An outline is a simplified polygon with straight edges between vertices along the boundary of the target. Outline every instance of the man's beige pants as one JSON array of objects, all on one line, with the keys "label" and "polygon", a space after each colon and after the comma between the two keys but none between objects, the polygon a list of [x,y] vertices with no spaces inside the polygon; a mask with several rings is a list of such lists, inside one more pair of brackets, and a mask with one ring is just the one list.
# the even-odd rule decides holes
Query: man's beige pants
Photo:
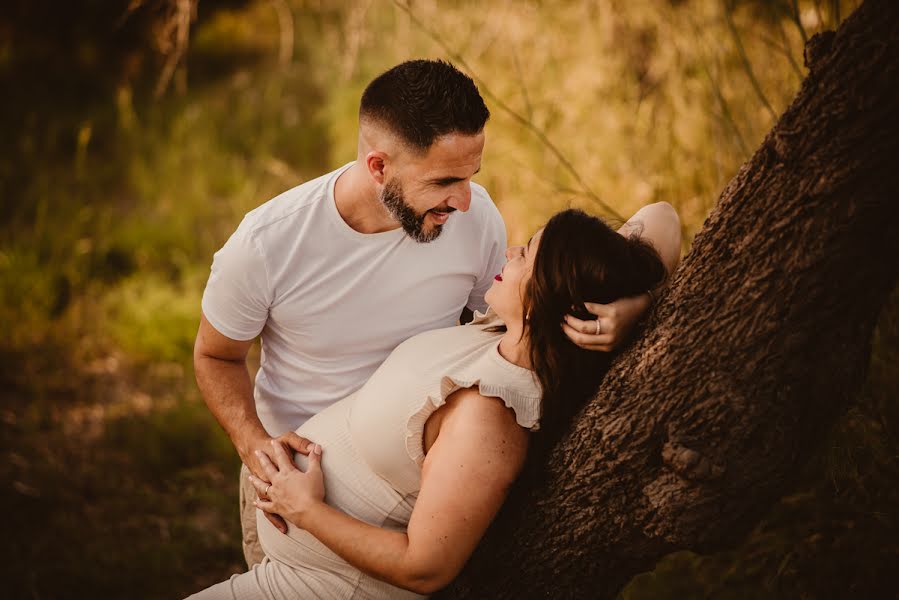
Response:
[{"label": "man's beige pants", "polygon": [[256,521],[256,508],[253,503],[257,496],[257,492],[249,480],[250,470],[243,464],[240,471],[239,497],[243,552],[249,569],[261,562],[265,555],[259,542]]}]

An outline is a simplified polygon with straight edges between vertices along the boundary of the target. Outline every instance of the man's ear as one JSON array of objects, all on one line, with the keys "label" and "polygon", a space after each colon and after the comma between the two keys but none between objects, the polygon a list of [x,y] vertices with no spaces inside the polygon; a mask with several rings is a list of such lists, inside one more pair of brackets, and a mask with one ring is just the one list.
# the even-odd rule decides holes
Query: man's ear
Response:
[{"label": "man's ear", "polygon": [[381,151],[371,151],[366,156],[366,166],[370,175],[378,184],[383,185],[385,182],[385,171],[387,159],[387,154]]}]

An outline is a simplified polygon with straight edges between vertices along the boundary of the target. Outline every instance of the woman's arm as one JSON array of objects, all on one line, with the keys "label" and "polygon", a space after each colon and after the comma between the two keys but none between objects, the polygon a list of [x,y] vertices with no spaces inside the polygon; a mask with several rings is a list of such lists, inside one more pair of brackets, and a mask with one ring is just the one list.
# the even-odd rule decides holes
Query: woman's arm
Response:
[{"label": "woman's arm", "polygon": [[681,226],[678,214],[668,202],[658,202],[643,207],[628,220],[618,231],[623,235],[631,235],[636,232],[641,239],[650,243],[657,250],[669,276],[674,271],[680,259],[680,255],[682,239]]},{"label": "woman's arm", "polygon": [[496,398],[484,398],[476,390],[457,391],[447,401],[447,411],[436,440],[428,452],[424,462],[421,487],[406,533],[386,530],[355,519],[325,504],[323,486],[319,497],[316,487],[321,480],[320,456],[311,452],[308,473],[299,472],[282,448],[278,467],[270,465],[271,488],[261,482],[257,490],[268,493],[270,501],[256,501],[261,509],[283,515],[287,520],[306,530],[350,564],[376,578],[418,593],[429,594],[444,587],[459,573],[502,504],[512,483],[522,467],[527,449],[527,432],[517,425],[513,411]]},{"label": "woman's arm", "polygon": [[[572,341],[581,347],[590,350],[611,351],[627,338],[635,325],[651,305],[652,300],[648,294],[641,294],[637,296],[621,298],[609,304],[585,303],[587,310],[598,318],[584,321],[568,314],[563,325],[563,329]],[[642,239],[650,243],[657,250],[669,276],[673,272],[680,260],[681,240],[681,225],[676,210],[667,202],[658,202],[642,208],[629,219],[618,231],[623,235],[632,235],[636,233]],[[601,334],[597,335],[597,319],[601,322]]]}]

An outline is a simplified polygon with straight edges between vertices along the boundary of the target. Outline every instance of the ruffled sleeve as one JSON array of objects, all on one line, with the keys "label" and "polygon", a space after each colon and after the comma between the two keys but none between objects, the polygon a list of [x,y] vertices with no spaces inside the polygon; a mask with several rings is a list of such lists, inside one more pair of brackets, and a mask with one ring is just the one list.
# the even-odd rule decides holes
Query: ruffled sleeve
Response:
[{"label": "ruffled sleeve", "polygon": [[[507,407],[514,411],[517,424],[532,431],[538,430],[541,411],[541,394],[531,372],[503,360],[494,347],[495,357],[486,363],[493,372],[490,380],[501,380],[502,384],[482,378],[467,378],[463,375],[446,375],[442,377],[438,389],[429,394],[427,402],[411,415],[407,423],[405,440],[407,453],[420,467],[423,463],[425,456],[423,446],[423,432],[426,421],[435,410],[445,404],[448,397],[457,390],[478,386],[479,393],[486,397],[495,397],[501,399]],[[497,374],[496,369],[504,369],[508,372]],[[491,311],[481,316],[482,318],[489,316]]]},{"label": "ruffled sleeve", "polygon": [[474,311],[473,316],[474,314],[473,320],[467,324],[468,326],[479,325],[502,325],[502,321],[490,306],[484,314],[479,311]]}]

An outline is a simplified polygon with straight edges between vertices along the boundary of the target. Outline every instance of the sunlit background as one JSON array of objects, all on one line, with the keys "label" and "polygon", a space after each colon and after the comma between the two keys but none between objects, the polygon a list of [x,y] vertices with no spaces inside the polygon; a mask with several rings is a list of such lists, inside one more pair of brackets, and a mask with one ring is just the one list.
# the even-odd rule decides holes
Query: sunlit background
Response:
[{"label": "sunlit background", "polygon": [[[280,192],[354,159],[358,101],[364,86],[377,74],[409,57],[447,58],[474,77],[492,112],[479,182],[489,190],[505,218],[511,242],[521,242],[558,209],[574,205],[619,222],[647,202],[667,200],[681,212],[686,250],[723,189],[787,106],[804,78],[803,41],[819,30],[835,28],[858,5],[855,1],[725,0],[464,1],[313,0],[97,0],[91,1],[7,0],[0,12],[0,397],[4,598],[94,597],[177,598],[243,569],[237,509],[238,457],[200,399],[193,380],[191,352],[210,260],[247,211]],[[622,594],[625,599],[666,598],[825,597],[879,589],[899,561],[896,476],[899,451],[899,298],[896,294],[880,321],[868,382],[858,404],[840,422],[792,491],[738,548],[706,557],[682,551],[633,581]]]}]

